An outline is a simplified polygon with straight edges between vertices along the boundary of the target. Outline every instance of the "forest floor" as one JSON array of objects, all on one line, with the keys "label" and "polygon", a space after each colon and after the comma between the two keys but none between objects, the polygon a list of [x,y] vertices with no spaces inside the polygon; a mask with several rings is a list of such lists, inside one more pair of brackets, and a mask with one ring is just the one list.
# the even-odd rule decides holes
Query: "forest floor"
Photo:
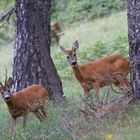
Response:
[{"label": "forest floor", "polygon": [[[48,111],[48,119],[44,122],[40,124],[39,120],[32,114],[29,115],[27,126],[24,132],[22,125],[22,120],[20,117],[16,127],[16,131],[13,139],[16,140],[67,140],[139,140],[140,136],[140,106],[133,106],[129,107],[120,114],[115,115],[111,115],[102,119],[97,119],[91,116],[86,118],[81,111],[83,104],[83,95],[82,90],[80,86],[76,80],[68,63],[66,59],[63,55],[58,46],[52,46],[51,50],[52,52],[52,56],[58,72],[62,81],[64,92],[66,96],[67,100],[57,104],[53,104],[50,100],[49,102]],[[61,37],[60,44],[67,48],[71,48],[72,44],[75,40],[78,40],[80,44],[80,47],[77,55],[79,63],[85,62],[91,60],[95,60],[103,56],[108,55],[119,53],[128,56],[127,29],[127,22],[126,11],[123,11],[104,18],[93,21],[85,21],[81,23],[76,23],[64,29],[64,35]],[[12,57],[13,52],[11,47],[13,44],[14,43],[4,46],[0,50],[0,66],[1,64],[0,73],[0,81],[4,80],[5,68],[3,67],[7,67],[9,76],[11,75],[13,58]],[[8,135],[10,120],[6,105],[0,96],[0,140],[9,140]],[[112,91],[108,98],[114,99],[121,95]],[[108,91],[109,87],[107,87],[100,90],[100,96],[102,97]],[[118,90],[115,86],[114,88]]]}]

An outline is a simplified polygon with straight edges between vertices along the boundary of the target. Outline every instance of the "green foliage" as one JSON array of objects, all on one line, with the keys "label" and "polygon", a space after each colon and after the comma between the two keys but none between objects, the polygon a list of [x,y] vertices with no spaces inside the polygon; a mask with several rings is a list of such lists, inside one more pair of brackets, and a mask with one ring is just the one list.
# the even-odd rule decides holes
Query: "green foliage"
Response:
[{"label": "green foliage", "polygon": [[10,7],[13,6],[14,2],[15,4],[15,0],[1,0],[0,3],[0,13],[5,11],[5,9]]},{"label": "green foliage", "polygon": [[[12,19],[8,22],[10,23],[3,24],[5,25],[1,27],[0,30],[0,45],[6,45],[10,43],[14,40],[15,31],[13,20],[15,19]],[[1,25],[4,23],[0,24]]]},{"label": "green foliage", "polygon": [[13,56],[12,46],[14,45],[11,43],[9,44],[8,44],[4,47],[0,47],[0,80],[1,82],[4,81],[5,77],[5,72],[6,74],[5,67],[6,67],[8,71],[8,76],[11,76],[13,59],[12,54]]},{"label": "green foliage", "polygon": [[52,19],[55,20],[59,20],[63,22],[63,24],[68,23],[72,23],[76,21],[86,20],[93,19],[100,17],[107,16],[114,12],[115,12],[126,9],[127,3],[127,1],[125,0],[85,0],[69,0],[71,1],[66,0],[62,0],[58,1],[59,0],[53,0],[52,3],[53,10],[52,15]]},{"label": "green foliage", "polygon": [[[10,19],[6,24],[4,20],[4,22],[0,22],[0,45],[5,45],[12,42],[14,38],[14,32],[15,34],[14,28],[15,30],[14,26],[15,18],[14,20],[14,15],[12,15]],[[0,17],[2,17],[10,8],[14,6],[15,0],[3,0],[5,1],[0,1]]]}]

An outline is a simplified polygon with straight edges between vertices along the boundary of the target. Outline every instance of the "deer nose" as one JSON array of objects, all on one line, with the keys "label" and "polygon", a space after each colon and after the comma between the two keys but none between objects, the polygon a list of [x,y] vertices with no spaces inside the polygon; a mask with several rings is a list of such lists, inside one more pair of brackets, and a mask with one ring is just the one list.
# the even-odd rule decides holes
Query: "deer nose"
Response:
[{"label": "deer nose", "polygon": [[76,62],[73,62],[70,64],[75,65],[76,65]]},{"label": "deer nose", "polygon": [[8,96],[7,96],[5,97],[5,101],[7,101],[11,98]]}]

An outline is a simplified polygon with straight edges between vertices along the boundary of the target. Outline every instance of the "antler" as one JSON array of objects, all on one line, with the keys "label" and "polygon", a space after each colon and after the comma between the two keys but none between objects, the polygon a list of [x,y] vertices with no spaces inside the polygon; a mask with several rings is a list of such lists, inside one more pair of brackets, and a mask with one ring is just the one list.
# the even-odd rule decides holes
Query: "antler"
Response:
[{"label": "antler", "polygon": [[3,84],[0,82],[1,87],[3,87]]},{"label": "antler", "polygon": [[5,86],[7,82],[7,68],[5,66],[5,72],[6,70],[5,77],[6,77],[5,80]]}]

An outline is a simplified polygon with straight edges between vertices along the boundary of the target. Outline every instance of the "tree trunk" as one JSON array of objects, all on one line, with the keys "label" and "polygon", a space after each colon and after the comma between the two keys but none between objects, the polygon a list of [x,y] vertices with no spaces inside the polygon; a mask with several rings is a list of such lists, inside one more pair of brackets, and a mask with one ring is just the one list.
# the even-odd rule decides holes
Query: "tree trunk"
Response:
[{"label": "tree trunk", "polygon": [[55,68],[54,64],[50,55],[50,21],[51,9],[50,0],[45,1],[43,0],[16,0],[16,36],[14,50],[14,59],[13,72],[14,86],[12,90],[17,91],[26,87],[33,84],[40,84],[44,86],[44,87],[48,89],[52,99],[57,100],[61,99],[63,98],[63,94],[62,85],[59,77]]},{"label": "tree trunk", "polygon": [[134,95],[134,100],[139,100],[140,98],[140,1],[138,0],[128,0],[128,31],[129,47],[130,63],[130,71],[131,79]]}]

